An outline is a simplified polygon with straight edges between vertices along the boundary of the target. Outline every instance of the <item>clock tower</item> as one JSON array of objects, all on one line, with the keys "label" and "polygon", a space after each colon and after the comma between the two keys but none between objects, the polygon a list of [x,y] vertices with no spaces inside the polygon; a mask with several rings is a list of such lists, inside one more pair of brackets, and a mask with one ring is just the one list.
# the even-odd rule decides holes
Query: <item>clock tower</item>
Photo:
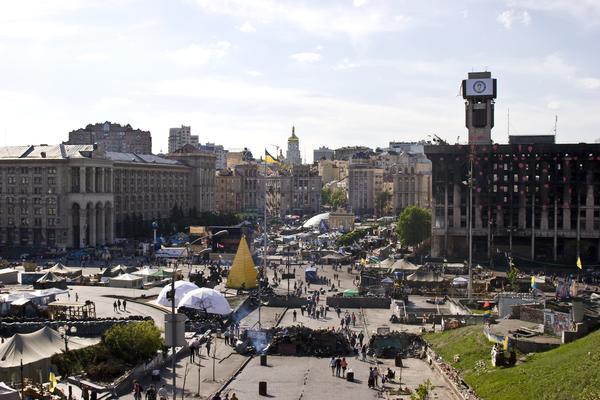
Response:
[{"label": "clock tower", "polygon": [[496,79],[492,79],[490,72],[472,72],[468,74],[468,79],[462,81],[462,94],[465,101],[465,121],[469,134],[469,144],[491,144],[491,130],[494,125],[494,102],[497,92],[497,88]]}]

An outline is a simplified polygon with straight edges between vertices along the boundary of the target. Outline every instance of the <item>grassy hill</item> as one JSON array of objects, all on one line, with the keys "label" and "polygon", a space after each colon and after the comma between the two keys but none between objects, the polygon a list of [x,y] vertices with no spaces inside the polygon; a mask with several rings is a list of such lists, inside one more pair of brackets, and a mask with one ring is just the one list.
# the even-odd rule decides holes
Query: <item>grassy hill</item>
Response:
[{"label": "grassy hill", "polygon": [[[466,382],[485,400],[544,400],[548,399],[567,400],[600,400],[600,330],[581,339],[547,352],[534,354],[523,363],[511,368],[495,368],[491,366],[490,359],[491,345],[482,333],[482,326],[471,326],[440,333],[428,334],[424,337],[444,360],[450,363],[461,372]],[[484,359],[485,367],[476,368],[476,362]],[[460,354],[460,360],[457,364],[452,362],[455,354]]]}]

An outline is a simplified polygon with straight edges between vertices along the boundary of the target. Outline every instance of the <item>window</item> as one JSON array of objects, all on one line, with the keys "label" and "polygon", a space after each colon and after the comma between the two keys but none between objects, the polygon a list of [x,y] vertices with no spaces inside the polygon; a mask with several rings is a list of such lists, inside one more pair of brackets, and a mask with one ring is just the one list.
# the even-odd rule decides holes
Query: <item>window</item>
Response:
[{"label": "window", "polygon": [[47,215],[56,215],[56,208],[54,207],[47,207]]},{"label": "window", "polygon": [[13,226],[14,226],[14,218],[10,217],[8,217],[7,221],[8,225]]},{"label": "window", "polygon": [[10,215],[14,215],[15,211],[15,210],[13,206],[9,206],[8,208],[7,206],[7,214]]},{"label": "window", "polygon": [[50,226],[55,226],[55,218],[48,218],[47,221],[47,225]]},{"label": "window", "polygon": [[46,202],[50,205],[51,204],[56,204],[57,202],[56,198],[54,197],[48,197]]},{"label": "window", "polygon": [[28,226],[29,224],[29,219],[30,218],[25,217],[21,218],[21,225],[24,226]]},{"label": "window", "polygon": [[21,215],[28,215],[28,208],[26,207],[21,207],[20,210]]},{"label": "window", "polygon": [[37,185],[41,185],[42,184],[42,180],[41,177],[37,176],[33,178],[33,183]]},{"label": "window", "polygon": [[38,207],[37,207],[35,208],[34,209],[34,215],[41,215],[42,213],[42,209]]},{"label": "window", "polygon": [[14,198],[12,197],[7,197],[6,199],[8,204],[13,204],[14,202]]},{"label": "window", "polygon": [[34,187],[33,192],[35,194],[41,194],[42,192],[42,188],[40,187]]},{"label": "window", "polygon": [[41,198],[37,197],[36,197],[34,198],[33,199],[33,204],[35,205],[39,205],[43,202],[41,202]]},{"label": "window", "polygon": [[40,218],[34,218],[34,226],[41,226],[42,224],[42,219]]},{"label": "window", "polygon": [[29,182],[29,177],[25,176],[23,177],[21,177],[21,183],[24,184],[28,184]]},{"label": "window", "polygon": [[22,197],[19,199],[21,206],[25,206],[27,203],[27,198],[23,197]]},{"label": "window", "polygon": [[50,175],[55,175],[56,173],[57,172],[55,167],[48,167],[47,170],[47,174]]},{"label": "window", "polygon": [[28,167],[22,167],[21,170],[21,174],[28,174],[29,172]]},{"label": "window", "polygon": [[37,174],[38,175],[42,173],[42,168],[40,167],[37,167],[33,168],[34,175],[35,174]]},{"label": "window", "polygon": [[8,183],[11,184],[15,184],[16,182],[16,178],[13,176],[9,176],[8,179]]}]

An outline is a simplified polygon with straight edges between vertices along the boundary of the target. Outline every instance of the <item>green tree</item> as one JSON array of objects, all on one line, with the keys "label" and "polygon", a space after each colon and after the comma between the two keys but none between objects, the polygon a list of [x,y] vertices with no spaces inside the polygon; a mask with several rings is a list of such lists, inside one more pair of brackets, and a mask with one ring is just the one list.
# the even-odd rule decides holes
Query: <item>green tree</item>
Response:
[{"label": "green tree", "polygon": [[415,206],[408,206],[401,214],[398,219],[396,230],[401,244],[405,246],[417,246],[427,239],[431,236],[431,213],[426,209]]},{"label": "green tree", "polygon": [[376,206],[377,214],[380,216],[384,216],[389,208],[391,199],[392,199],[392,194],[387,191],[382,191],[376,195]]},{"label": "green tree", "polygon": [[412,393],[410,399],[413,400],[424,400],[428,399],[428,396],[430,392],[433,388],[432,382],[428,378],[427,380],[419,385],[413,394]]},{"label": "green tree", "polygon": [[151,358],[163,345],[163,341],[159,330],[152,321],[146,321],[116,325],[109,329],[104,335],[102,341],[112,354],[122,360],[129,363],[134,363]]},{"label": "green tree", "polygon": [[518,278],[519,271],[516,267],[514,263],[512,258],[509,258],[509,268],[506,275],[507,279],[507,280],[513,289],[513,291],[516,287],[516,285]]},{"label": "green tree", "polygon": [[333,211],[334,210],[345,207],[347,203],[347,198],[346,191],[341,188],[336,188],[331,192],[330,199],[330,203],[332,207]]},{"label": "green tree", "polygon": [[321,201],[322,205],[331,205],[331,198],[332,190],[328,187],[323,187],[321,194]]}]

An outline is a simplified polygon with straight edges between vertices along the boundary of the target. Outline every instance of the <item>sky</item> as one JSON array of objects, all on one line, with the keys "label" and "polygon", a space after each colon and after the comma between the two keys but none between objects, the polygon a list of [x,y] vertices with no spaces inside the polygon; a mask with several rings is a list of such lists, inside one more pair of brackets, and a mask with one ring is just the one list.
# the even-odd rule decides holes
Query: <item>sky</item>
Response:
[{"label": "sky", "polygon": [[386,146],[389,141],[427,141],[433,133],[451,142],[467,142],[463,101],[459,94],[460,83],[470,71],[489,71],[499,80],[493,141],[505,144],[509,128],[511,134],[551,134],[558,115],[557,142],[595,142],[600,136],[600,0],[422,0],[418,1],[336,0],[0,0],[0,138],[2,145],[49,144],[68,140],[68,132],[92,123],[110,121],[152,131],[154,153],[167,150],[168,128],[189,124],[202,143],[213,142],[234,150],[248,147],[259,157],[266,148],[272,153],[284,147],[294,125],[303,157],[310,163],[313,148],[353,145]]}]

